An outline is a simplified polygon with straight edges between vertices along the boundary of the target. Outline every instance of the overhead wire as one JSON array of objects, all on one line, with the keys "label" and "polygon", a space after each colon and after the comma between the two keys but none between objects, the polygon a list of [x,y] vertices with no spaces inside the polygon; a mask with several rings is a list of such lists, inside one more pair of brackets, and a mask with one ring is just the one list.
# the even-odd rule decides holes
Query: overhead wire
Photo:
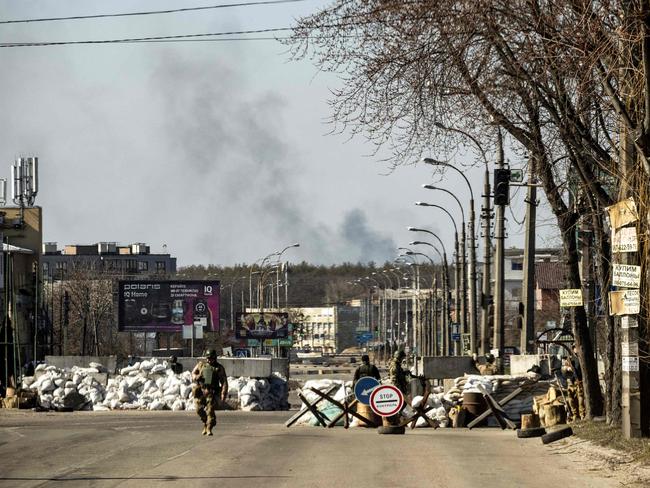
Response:
[{"label": "overhead wire", "polygon": [[226,4],[219,4],[215,5],[161,10],[103,14],[87,15],[81,15],[61,17],[38,18],[9,20],[0,20],[0,24],[10,24],[27,23],[44,22],[63,21],[108,18],[134,16],[155,15],[176,13],[227,8],[251,6],[259,6],[303,2],[308,0],[261,0],[255,1]]},{"label": "overhead wire", "polygon": [[4,48],[21,47],[50,46],[70,45],[91,44],[135,43],[134,42],[154,41],[184,39],[190,40],[193,38],[212,37],[232,35],[253,34],[259,33],[280,32],[294,30],[291,28],[270,28],[268,29],[261,29],[221,32],[212,33],[190,34],[163,36],[154,36],[135,38],[112,39],[100,40],[64,41],[21,42],[15,43],[0,43],[0,47]]}]

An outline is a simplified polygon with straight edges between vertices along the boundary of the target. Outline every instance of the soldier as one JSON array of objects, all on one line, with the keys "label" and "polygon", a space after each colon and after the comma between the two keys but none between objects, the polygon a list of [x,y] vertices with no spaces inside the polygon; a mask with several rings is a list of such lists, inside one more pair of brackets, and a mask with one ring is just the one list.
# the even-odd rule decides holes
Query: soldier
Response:
[{"label": "soldier", "polygon": [[495,363],[495,357],[492,353],[485,354],[486,363],[481,365],[478,361],[476,354],[473,354],[473,358],[475,366],[478,370],[481,375],[496,375],[498,372],[497,366]]},{"label": "soldier", "polygon": [[402,368],[402,362],[406,356],[404,351],[400,350],[395,352],[389,366],[389,381],[395,386],[405,395],[407,394],[408,386],[406,376],[411,374]]},{"label": "soldier", "polygon": [[363,363],[355,370],[353,382],[355,384],[360,379],[364,377],[373,377],[379,381],[381,379],[380,374],[378,368],[374,364],[370,364],[369,355],[362,355],[361,359]]},{"label": "soldier", "polygon": [[173,372],[175,374],[181,374],[183,371],[183,366],[182,364],[178,362],[178,360],[176,356],[171,356],[170,361],[170,368]]},{"label": "soldier", "polygon": [[209,350],[206,355],[206,361],[201,361],[197,364],[192,372],[192,377],[198,387],[194,387],[195,404],[196,410],[204,425],[202,433],[204,435],[212,436],[212,430],[216,422],[215,411],[219,397],[223,403],[225,401],[228,391],[227,377],[223,366],[217,362],[217,355],[215,350]]}]

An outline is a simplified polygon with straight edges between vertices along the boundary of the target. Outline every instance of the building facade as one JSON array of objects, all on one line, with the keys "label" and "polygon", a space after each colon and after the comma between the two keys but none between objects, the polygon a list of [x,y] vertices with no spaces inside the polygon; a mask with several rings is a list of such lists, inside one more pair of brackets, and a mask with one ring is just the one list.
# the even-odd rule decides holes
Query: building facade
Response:
[{"label": "building facade", "polygon": [[116,277],[154,277],[165,278],[176,274],[176,258],[168,254],[158,254],[150,252],[150,247],[143,243],[136,243],[129,245],[119,245],[114,242],[101,242],[89,245],[67,245],[60,251],[56,243],[48,242],[43,244],[42,261],[43,281],[60,280],[72,275],[77,270],[90,270]]},{"label": "building facade", "polygon": [[357,331],[360,321],[360,307],[341,305],[326,307],[315,307],[293,308],[288,311],[293,317],[300,317],[302,323],[294,325],[294,349],[318,351],[325,353],[339,353],[347,348],[357,346]]}]

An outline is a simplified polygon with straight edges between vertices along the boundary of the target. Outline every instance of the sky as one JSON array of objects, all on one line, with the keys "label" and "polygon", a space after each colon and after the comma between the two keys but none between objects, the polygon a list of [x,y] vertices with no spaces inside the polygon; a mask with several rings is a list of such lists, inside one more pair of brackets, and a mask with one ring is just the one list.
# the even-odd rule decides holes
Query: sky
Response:
[{"label": "sky", "polygon": [[[38,156],[40,184],[36,204],[43,207],[44,240],[62,245],[103,242],[146,242],[153,252],[170,252],[181,266],[200,264],[229,265],[251,263],[296,242],[301,246],[286,251],[283,260],[321,264],[393,261],[398,248],[423,237],[406,230],[408,226],[423,227],[438,233],[449,250],[454,244],[450,219],[436,209],[414,206],[416,200],[445,205],[459,221],[458,205],[446,194],[420,188],[422,184],[440,182],[424,164],[408,164],[392,171],[364,138],[330,134],[328,98],[339,82],[333,74],[320,73],[307,61],[290,61],[285,47],[276,41],[200,42],[0,48],[0,105],[4,112],[0,122],[0,177],[9,177],[11,163],[19,156]],[[0,42],[110,39],[290,27],[294,19],[315,11],[327,2],[310,0],[289,4],[251,6],[149,16],[0,25]],[[0,0],[0,20],[7,20],[155,10],[221,4],[221,0],[151,0],[102,2],[98,0]],[[508,219],[507,246],[523,245],[523,191],[516,192]],[[558,245],[557,232],[547,211],[540,207],[537,246]],[[469,193],[459,176],[449,172],[442,183],[462,200],[469,201]],[[483,168],[467,170],[477,201],[481,198]]]}]

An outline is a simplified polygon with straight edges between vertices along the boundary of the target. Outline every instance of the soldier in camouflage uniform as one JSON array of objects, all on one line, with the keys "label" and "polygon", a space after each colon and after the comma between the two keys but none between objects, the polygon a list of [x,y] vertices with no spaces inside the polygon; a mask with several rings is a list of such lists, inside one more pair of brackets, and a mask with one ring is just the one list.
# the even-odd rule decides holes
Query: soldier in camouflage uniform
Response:
[{"label": "soldier in camouflage uniform", "polygon": [[402,362],[406,356],[405,351],[396,351],[389,365],[389,377],[390,383],[397,387],[405,396],[407,394],[408,386],[406,376],[411,374],[409,372],[404,370],[402,366]]},{"label": "soldier in camouflage uniform", "polygon": [[369,356],[364,354],[361,358],[363,364],[355,370],[354,376],[353,383],[356,384],[358,380],[364,377],[372,377],[379,381],[381,379],[380,374],[378,368],[374,364],[370,364]]},{"label": "soldier in camouflage uniform", "polygon": [[497,366],[495,363],[495,356],[490,353],[485,355],[486,362],[483,364],[479,363],[476,354],[473,355],[473,358],[476,369],[477,368],[481,375],[495,375],[499,372]]},{"label": "soldier in camouflage uniform", "polygon": [[192,372],[192,377],[197,385],[193,388],[194,394],[196,411],[203,423],[204,427],[202,433],[204,435],[212,436],[212,430],[216,422],[215,410],[217,408],[219,397],[223,403],[227,397],[228,389],[227,378],[223,366],[217,362],[217,355],[215,350],[210,350],[206,355],[206,361],[201,361],[197,364]]}]

